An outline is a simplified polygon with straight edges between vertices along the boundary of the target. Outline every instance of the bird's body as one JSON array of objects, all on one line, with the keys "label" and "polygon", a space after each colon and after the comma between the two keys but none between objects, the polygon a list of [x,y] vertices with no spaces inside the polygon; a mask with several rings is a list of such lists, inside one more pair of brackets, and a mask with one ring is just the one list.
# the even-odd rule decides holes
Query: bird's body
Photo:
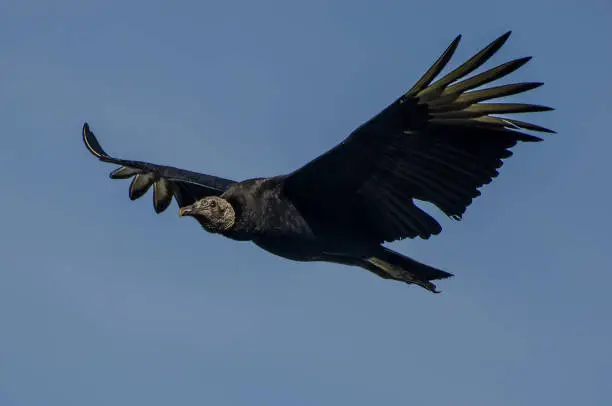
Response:
[{"label": "bird's body", "polygon": [[304,241],[311,241],[316,238],[308,223],[291,201],[282,198],[282,182],[285,176],[267,178],[257,178],[235,183],[219,196],[230,202],[237,212],[235,227],[222,234],[227,237],[238,240],[257,240],[264,237],[283,239],[293,239],[298,238]]},{"label": "bird's body", "polygon": [[518,83],[467,92],[513,72],[530,59],[517,59],[466,79],[467,75],[480,66],[501,47],[508,37],[506,33],[459,67],[432,84],[455,51],[460,37],[456,38],[438,60],[412,88],[380,113],[356,129],[344,141],[292,173],[266,178],[254,178],[240,182],[145,162],[124,160],[111,157],[103,150],[86,123],[83,129],[83,138],[89,150],[102,161],[122,165],[111,174],[112,178],[134,178],[130,187],[130,199],[140,198],[152,185],[155,212],[160,213],[168,207],[174,196],[180,207],[180,214],[192,216],[208,231],[239,241],[251,241],[268,252],[294,261],[324,261],[362,267],[384,278],[416,284],[436,293],[432,280],[453,276],[383,247],[382,243],[405,238],[427,238],[442,231],[439,223],[415,204],[414,200],[430,201],[451,218],[459,219],[473,199],[480,194],[478,188],[495,178],[503,160],[511,155],[510,148],[520,141],[531,142],[541,139],[518,130],[554,132],[543,127],[511,119],[496,117],[491,114],[547,111],[548,107],[527,104],[479,103],[484,100],[523,92],[538,87],[541,83]]},{"label": "bird's body", "polygon": [[310,261],[329,260],[333,258],[340,260],[343,255],[351,258],[356,256],[366,258],[375,254],[379,244],[371,240],[365,235],[359,236],[359,227],[351,228],[349,224],[345,225],[327,221],[323,221],[315,216],[304,216],[291,201],[283,196],[283,185],[286,175],[276,177],[251,179],[233,184],[218,197],[230,202],[236,213],[235,225],[231,229],[219,233],[228,238],[240,241],[251,241],[268,252],[294,261]]}]

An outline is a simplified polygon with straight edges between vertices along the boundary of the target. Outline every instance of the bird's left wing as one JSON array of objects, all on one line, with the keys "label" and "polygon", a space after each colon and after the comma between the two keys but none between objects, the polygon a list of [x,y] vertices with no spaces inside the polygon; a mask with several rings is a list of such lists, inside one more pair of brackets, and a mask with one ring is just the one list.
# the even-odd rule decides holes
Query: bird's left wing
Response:
[{"label": "bird's left wing", "polygon": [[465,77],[486,62],[508,39],[508,31],[454,70],[432,83],[451,58],[460,40],[459,35],[414,86],[380,113],[355,130],[343,142],[287,176],[284,182],[284,194],[306,215],[312,215],[321,220],[340,221],[380,242],[415,237],[427,238],[441,231],[441,227],[435,219],[414,204],[414,199],[431,202],[452,218],[460,218],[473,199],[480,194],[478,188],[496,178],[503,159],[513,154],[508,150],[520,141],[538,141],[542,139],[520,131],[554,132],[540,126],[512,119],[493,116],[499,114],[545,111],[552,108],[537,105],[509,103],[480,103],[486,100],[521,93],[537,87],[543,83],[516,83],[470,91],[513,72],[528,61],[530,57],[513,60],[471,77]]},{"label": "bird's left wing", "polygon": [[111,172],[110,177],[114,179],[128,179],[133,177],[129,190],[129,199],[134,200],[142,196],[153,186],[153,198],[154,210],[158,213],[164,212],[171,203],[173,195],[180,207],[186,206],[206,196],[222,194],[235,181],[189,171],[168,166],[163,166],[145,162],[120,159],[109,156],[100,145],[87,123],[85,123],[82,130],[83,140],[88,150],[101,161],[121,165],[121,167]]}]

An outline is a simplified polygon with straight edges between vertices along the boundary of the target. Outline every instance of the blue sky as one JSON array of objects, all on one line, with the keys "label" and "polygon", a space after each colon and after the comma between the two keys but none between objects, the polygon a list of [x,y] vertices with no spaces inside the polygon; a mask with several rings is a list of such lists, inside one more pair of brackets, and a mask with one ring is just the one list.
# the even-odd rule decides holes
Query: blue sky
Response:
[{"label": "blue sky", "polygon": [[[497,6],[488,1],[437,2],[391,1],[284,2],[30,1],[4,0],[0,8],[0,111],[0,176],[2,185],[0,247],[0,404],[4,406],[137,405],[440,405],[608,405],[612,333],[610,322],[612,271],[609,163],[612,75],[610,1],[518,1]],[[323,263],[301,264],[274,257],[250,244],[235,242],[205,233],[192,219],[179,219],[175,202],[163,216],[154,214],[150,195],[133,203],[127,197],[128,182],[107,179],[112,167],[92,159],[79,138],[82,123],[88,120],[109,154],[171,165],[237,179],[289,172],[332,146],[412,85],[459,32],[465,35],[453,61],[455,66],[510,28],[514,35],[487,66],[530,54],[535,59],[511,77],[513,81],[543,81],[547,84],[520,99],[555,106],[556,112],[532,115],[531,120],[559,131],[541,144],[520,146],[502,169],[502,175],[474,202],[461,223],[440,217],[445,232],[429,241],[398,241],[390,247],[458,275],[439,284],[442,296],[378,278],[362,270]]]}]

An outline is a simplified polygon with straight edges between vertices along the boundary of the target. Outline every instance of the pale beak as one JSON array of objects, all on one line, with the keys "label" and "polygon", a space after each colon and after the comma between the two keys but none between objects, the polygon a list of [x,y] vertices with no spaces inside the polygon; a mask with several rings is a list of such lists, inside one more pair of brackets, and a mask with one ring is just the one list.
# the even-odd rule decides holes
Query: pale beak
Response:
[{"label": "pale beak", "polygon": [[191,215],[192,211],[192,207],[190,206],[186,206],[181,208],[180,208],[178,212],[179,217],[181,217]]}]

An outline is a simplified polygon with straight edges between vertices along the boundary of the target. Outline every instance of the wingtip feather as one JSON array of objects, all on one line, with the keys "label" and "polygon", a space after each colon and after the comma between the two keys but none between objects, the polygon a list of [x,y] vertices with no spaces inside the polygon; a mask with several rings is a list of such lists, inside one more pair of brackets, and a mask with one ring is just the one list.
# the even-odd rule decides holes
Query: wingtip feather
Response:
[{"label": "wingtip feather", "polygon": [[[430,80],[427,83],[428,87],[421,87],[421,90],[415,94],[418,98],[424,100],[439,97],[449,84],[467,75],[475,70],[483,64],[494,54],[500,49],[504,41],[502,36],[485,47],[462,64],[437,80],[432,85]],[[437,72],[438,74],[441,70],[440,68]]]},{"label": "wingtip feather", "polygon": [[91,130],[88,123],[85,122],[82,129],[82,137],[85,144],[88,150],[95,156],[100,159],[108,157],[108,155],[101,146],[98,141],[94,134]]},{"label": "wingtip feather", "polygon": [[443,53],[438,58],[422,76],[412,87],[412,88],[405,93],[406,96],[413,96],[428,86],[433,81],[449,62],[457,48],[462,37],[460,33],[447,47]]},{"label": "wingtip feather", "polygon": [[123,166],[113,171],[108,175],[112,179],[127,179],[132,177],[133,176],[143,173],[143,171],[139,169],[125,166]]}]

